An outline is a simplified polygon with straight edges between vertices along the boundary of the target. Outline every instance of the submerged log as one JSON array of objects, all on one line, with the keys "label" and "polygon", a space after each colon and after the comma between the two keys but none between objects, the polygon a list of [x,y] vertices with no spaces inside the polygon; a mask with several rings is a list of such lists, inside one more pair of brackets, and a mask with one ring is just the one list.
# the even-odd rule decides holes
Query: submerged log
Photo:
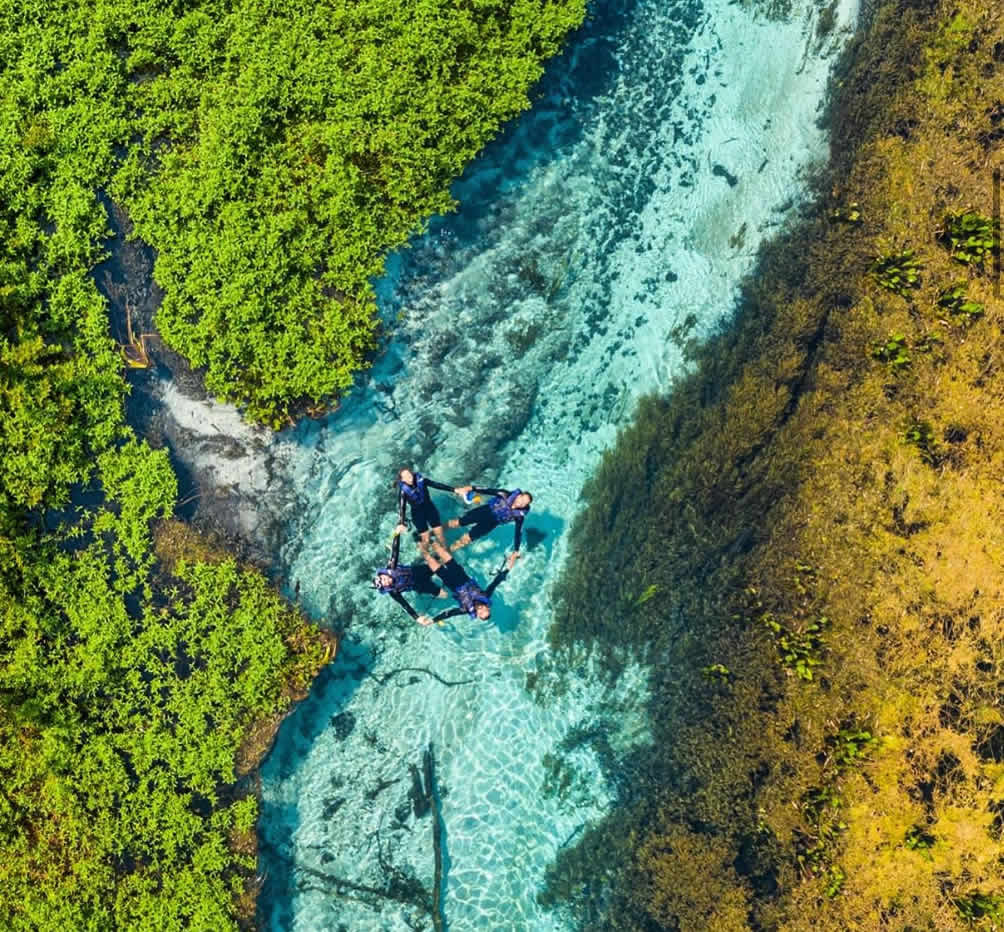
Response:
[{"label": "submerged log", "polygon": [[431,805],[433,818],[432,822],[434,862],[434,878],[432,894],[432,908],[431,913],[434,929],[438,932],[443,932],[445,925],[441,899],[442,883],[442,830],[439,798],[435,784],[433,747],[431,742],[423,756],[423,769],[426,797]]}]

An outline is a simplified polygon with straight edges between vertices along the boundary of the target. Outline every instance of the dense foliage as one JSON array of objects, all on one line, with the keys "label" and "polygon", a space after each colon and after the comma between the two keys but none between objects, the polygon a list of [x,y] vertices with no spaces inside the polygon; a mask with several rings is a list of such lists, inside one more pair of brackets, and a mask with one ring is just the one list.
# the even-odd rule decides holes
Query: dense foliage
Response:
[{"label": "dense foliage", "polygon": [[450,208],[449,183],[506,119],[527,105],[527,90],[566,32],[584,16],[584,0],[444,0],[295,3],[141,0],[0,0],[0,925],[5,929],[224,929],[253,916],[256,802],[242,776],[255,765],[281,715],[323,663],[329,641],[286,606],[267,583],[170,520],[177,487],[167,456],[134,439],[123,418],[123,359],[109,332],[108,310],[92,279],[108,235],[107,195],[127,208],[138,234],[158,249],[155,275],[167,293],[157,321],[165,339],[205,370],[209,389],[246,404],[249,416],[277,425],[307,405],[332,403],[375,344],[375,314],[370,284],[387,249],[404,241],[432,213]]},{"label": "dense foliage", "polygon": [[527,91],[567,32],[584,17],[585,0],[325,0],[319,3],[203,0],[181,6],[161,0],[82,0],[71,2],[0,0],[0,196],[24,228],[14,230],[15,246],[30,256],[40,223],[56,222],[60,273],[88,264],[106,223],[95,192],[105,189],[130,212],[137,234],[157,249],[155,276],[166,292],[156,321],[165,340],[205,371],[208,388],[222,397],[246,403],[249,416],[278,425],[304,405],[329,404],[347,387],[375,344],[376,317],[370,279],[381,272],[385,251],[402,243],[432,214],[451,208],[449,184],[506,120],[528,105]]},{"label": "dense foliage", "polygon": [[97,458],[104,503],[47,535],[23,527],[15,540],[16,560],[5,554],[0,572],[0,920],[5,929],[223,929],[232,926],[237,903],[255,869],[253,829],[257,813],[255,797],[235,791],[235,760],[249,726],[287,706],[289,682],[308,680],[321,661],[322,644],[294,644],[304,625],[257,573],[241,570],[232,562],[178,562],[170,573],[154,554],[149,523],[172,510],[177,488],[167,456],[132,441]]}]

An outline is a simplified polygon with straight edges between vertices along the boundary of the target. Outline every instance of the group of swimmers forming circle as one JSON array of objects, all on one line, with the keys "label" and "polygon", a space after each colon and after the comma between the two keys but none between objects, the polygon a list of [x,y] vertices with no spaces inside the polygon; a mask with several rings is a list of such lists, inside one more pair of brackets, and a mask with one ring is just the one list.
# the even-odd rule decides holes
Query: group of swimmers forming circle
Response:
[{"label": "group of swimmers forming circle", "polygon": [[[532,494],[518,489],[509,490],[476,487],[471,485],[453,487],[433,480],[408,468],[401,468],[396,483],[398,494],[398,523],[394,532],[389,564],[376,572],[373,585],[379,592],[390,595],[418,624],[430,625],[458,615],[484,620],[491,616],[491,596],[519,557],[522,523],[531,506]],[[489,585],[483,588],[460,566],[453,554],[473,541],[485,536],[497,527],[511,522],[515,527],[513,549]],[[445,525],[450,529],[462,527],[468,529],[447,548],[442,520],[430,494],[431,489],[453,493],[467,504],[475,504],[459,518],[450,519]],[[410,591],[446,599],[452,596],[459,605],[433,616],[418,613],[403,594]],[[399,563],[400,535],[407,530],[406,512],[409,507],[412,525],[418,534],[418,545],[423,561],[405,565]],[[480,504],[482,494],[491,497],[486,504]],[[438,576],[441,586],[433,579]]]}]

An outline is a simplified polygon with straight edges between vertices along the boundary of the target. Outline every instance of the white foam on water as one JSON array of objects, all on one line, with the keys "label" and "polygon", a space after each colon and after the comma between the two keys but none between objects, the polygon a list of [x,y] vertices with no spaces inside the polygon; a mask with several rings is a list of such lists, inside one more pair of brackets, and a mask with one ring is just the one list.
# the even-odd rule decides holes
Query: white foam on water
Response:
[{"label": "white foam on water", "polygon": [[[740,4],[639,1],[626,19],[600,14],[552,69],[545,98],[481,158],[455,189],[462,208],[395,257],[377,290],[392,332],[387,350],[365,382],[326,423],[303,425],[283,440],[300,445],[286,476],[301,503],[282,557],[307,609],[335,626],[349,626],[341,657],[285,727],[264,769],[262,839],[268,880],[260,903],[273,929],[406,930],[423,915],[419,908],[335,886],[332,877],[382,889],[395,874],[432,884],[432,827],[409,808],[410,770],[430,743],[436,754],[447,857],[443,909],[451,930],[540,930],[573,928],[575,918],[544,910],[535,899],[556,852],[616,801],[603,753],[620,755],[650,738],[646,720],[647,670],[630,663],[614,687],[604,687],[586,662],[568,673],[564,692],[550,673],[551,585],[563,566],[568,528],[579,508],[582,485],[629,417],[640,394],[666,388],[685,369],[682,338],[704,338],[725,320],[758,246],[805,190],[799,172],[826,153],[817,122],[831,62],[856,14],[856,0],[842,0],[834,33],[820,46],[811,5],[795,0],[789,19],[775,22]],[[390,481],[400,465],[414,465],[439,480],[517,486],[535,492],[527,551],[498,593],[492,619],[424,630],[365,585],[385,559],[396,504]],[[505,526],[459,555],[465,567],[484,583],[492,576],[512,532]],[[461,506],[434,492],[446,517]]]}]

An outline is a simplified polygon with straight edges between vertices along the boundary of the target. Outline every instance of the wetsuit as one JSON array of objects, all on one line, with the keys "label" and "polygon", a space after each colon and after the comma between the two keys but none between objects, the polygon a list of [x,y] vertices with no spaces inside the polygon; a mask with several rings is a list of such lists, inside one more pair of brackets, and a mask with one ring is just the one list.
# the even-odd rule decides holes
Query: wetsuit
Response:
[{"label": "wetsuit", "polygon": [[491,583],[483,590],[477,585],[454,558],[440,566],[436,572],[443,583],[459,603],[458,607],[441,612],[434,617],[433,621],[438,622],[450,617],[461,615],[475,617],[475,607],[477,603],[490,604],[492,593],[508,574],[508,570],[504,569],[497,573]]},{"label": "wetsuit", "polygon": [[[418,562],[404,568],[399,568],[400,535],[395,535],[391,552],[391,560],[386,568],[377,572],[389,574],[393,581],[391,587],[379,589],[382,593],[387,594],[396,602],[414,619],[419,618],[418,613],[401,593],[409,591],[435,596],[440,594],[441,588],[433,579],[434,574],[424,562]],[[399,509],[399,522],[403,523],[404,507],[401,503]]]},{"label": "wetsuit", "polygon": [[438,511],[431,498],[427,489],[436,489],[453,493],[453,487],[432,480],[419,473],[414,473],[415,483],[410,485],[398,479],[399,499],[399,510],[403,520],[405,504],[411,504],[411,519],[416,531],[423,533],[429,529],[441,526],[442,522]]},{"label": "wetsuit", "polygon": [[521,530],[525,514],[530,510],[530,505],[523,509],[511,508],[511,501],[521,490],[490,489],[473,487],[473,491],[496,496],[491,502],[468,511],[458,519],[460,525],[470,528],[467,532],[473,541],[485,536],[501,524],[511,522],[515,523],[513,550],[518,552],[521,544]]}]

